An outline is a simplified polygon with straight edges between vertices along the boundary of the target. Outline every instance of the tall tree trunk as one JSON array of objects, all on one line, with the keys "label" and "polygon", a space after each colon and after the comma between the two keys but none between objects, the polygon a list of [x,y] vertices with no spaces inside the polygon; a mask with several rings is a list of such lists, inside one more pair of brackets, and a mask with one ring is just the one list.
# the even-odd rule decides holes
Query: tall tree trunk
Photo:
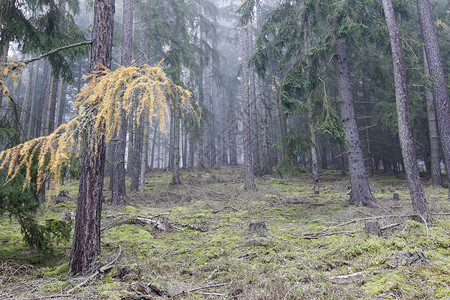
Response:
[{"label": "tall tree trunk", "polygon": [[29,74],[25,92],[24,99],[22,107],[22,110],[20,114],[20,123],[25,131],[21,133],[21,135],[20,139],[23,143],[23,141],[27,140],[27,132],[25,132],[26,128],[27,128],[26,123],[27,120],[30,120],[29,109],[29,105],[32,92],[33,83],[34,75],[34,64],[30,64],[32,65],[29,68]]},{"label": "tall tree trunk", "polygon": [[47,97],[48,97],[49,77],[50,69],[49,71],[49,63],[48,59],[45,59],[42,83],[42,87],[38,105],[37,108],[36,114],[35,135],[34,137],[40,137],[41,135],[42,124],[42,120],[46,120],[43,117],[43,110],[45,106]]},{"label": "tall tree trunk", "polygon": [[[427,110],[429,130],[430,140],[430,149],[431,163],[429,164],[430,168],[431,178],[431,186],[442,186],[442,179],[440,163],[439,139],[439,135],[437,126],[436,115],[436,109],[433,94],[427,87],[425,91],[426,94]],[[428,66],[425,49],[424,51],[424,69],[426,77],[430,76]]]},{"label": "tall tree trunk", "polygon": [[237,165],[237,144],[236,140],[237,130],[236,118],[235,99],[232,89],[229,89],[229,98],[228,119],[229,125],[228,138],[230,154],[230,165]]},{"label": "tall tree trunk", "polygon": [[60,78],[59,76],[54,78],[51,96],[49,109],[48,122],[48,133],[46,134],[49,134],[53,132],[55,128],[56,107],[60,88]]},{"label": "tall tree trunk", "polygon": [[32,88],[30,92],[30,103],[31,109],[30,116],[28,119],[27,137],[32,140],[33,135],[33,131],[36,121],[36,117],[35,112],[36,114],[36,108],[37,104],[35,100],[36,100],[36,95],[37,79],[39,71],[40,62],[36,62],[36,69],[34,77],[33,82]]},{"label": "tall tree trunk", "polygon": [[244,133],[243,137],[244,153],[245,177],[245,189],[249,191],[256,191],[256,186],[254,180],[252,152],[251,145],[251,123],[250,106],[251,102],[250,97],[250,83],[249,72],[247,64],[249,57],[249,37],[248,26],[242,27],[242,33],[243,53],[242,57],[243,65],[242,63],[243,99],[242,107],[243,109],[243,129]]},{"label": "tall tree trunk", "polygon": [[[153,138],[151,152],[150,165],[150,169],[153,169],[154,167],[155,151],[155,147],[157,142],[159,138],[158,123],[157,123],[154,125]],[[158,154],[159,156],[159,153]]]},{"label": "tall tree trunk", "polygon": [[181,109],[179,106],[179,99],[175,99],[174,111],[173,116],[174,114],[173,121],[173,158],[173,168],[172,172],[173,172],[172,184],[181,184],[180,175],[180,131]]},{"label": "tall tree trunk", "polygon": [[345,135],[348,145],[347,153],[349,166],[351,189],[351,196],[350,203],[354,205],[375,206],[379,206],[379,202],[372,194],[366,174],[357,125],[355,114],[351,83],[349,75],[348,57],[346,44],[342,41],[338,41],[336,51],[337,78],[339,94],[341,102],[340,104],[341,116],[343,120]]},{"label": "tall tree trunk", "polygon": [[65,111],[67,102],[66,100],[67,84],[65,83],[63,83],[61,89],[60,88],[59,102],[57,118],[56,117],[57,123],[57,127],[59,127],[62,123],[63,125]]},{"label": "tall tree trunk", "polygon": [[[123,205],[125,196],[126,196],[125,171],[126,137],[127,139],[128,121],[124,110],[121,111],[121,126],[120,131],[116,133],[117,141],[113,147],[113,161],[111,173],[111,181],[112,183],[111,188],[112,194],[111,203],[114,205]],[[128,66],[132,63],[133,55],[133,30],[134,8],[132,0],[123,0],[123,7],[122,37],[121,58],[121,66]]]},{"label": "tall tree trunk", "polygon": [[447,172],[447,176],[449,184],[449,198],[450,196],[450,104],[442,60],[435,29],[431,13],[431,9],[429,0],[419,0],[417,5],[422,34],[424,41],[429,72],[434,83],[434,89],[433,93],[440,136]]},{"label": "tall tree trunk", "polygon": [[391,0],[382,0],[392,51],[394,70],[395,90],[398,121],[400,143],[402,152],[403,160],[410,192],[413,208],[416,214],[420,215],[426,223],[432,223],[432,215],[428,212],[427,203],[421,187],[415,147],[411,131],[408,105],[407,90],[400,38]]},{"label": "tall tree trunk", "polygon": [[135,192],[139,191],[139,181],[141,162],[141,156],[143,153],[141,152],[143,143],[144,121],[144,115],[142,114],[138,123],[135,124],[136,128],[134,142],[134,152],[131,163],[132,163],[131,181],[130,190]]},{"label": "tall tree trunk", "polygon": [[[75,228],[69,267],[70,272],[74,274],[86,272],[95,262],[101,252],[100,243],[100,238],[103,182],[104,176],[105,148],[105,136],[104,132],[94,133],[92,129],[87,129],[84,135],[83,139],[85,143],[83,153],[77,208],[75,222]],[[112,43],[115,5],[114,0],[96,0],[94,4],[94,18],[92,36],[91,54],[90,63],[90,71],[94,71],[100,64],[109,69],[111,65],[112,49]],[[90,123],[93,127],[94,120]]]},{"label": "tall tree trunk", "polygon": [[139,190],[141,195],[143,196],[144,195],[145,185],[145,174],[147,162],[147,156],[148,158],[147,151],[148,153],[149,136],[148,138],[149,131],[149,127],[147,119],[145,119],[143,125],[144,127],[143,140],[141,160],[140,165],[141,163],[140,170],[140,186]]},{"label": "tall tree trunk", "polygon": [[308,115],[308,126],[310,138],[310,144],[311,142],[310,149],[311,161],[311,165],[313,181],[314,185],[316,185],[316,183],[320,181],[319,168],[319,164],[317,150],[318,146],[316,137],[315,128],[313,117],[313,114],[310,96],[308,99],[309,108]]}]

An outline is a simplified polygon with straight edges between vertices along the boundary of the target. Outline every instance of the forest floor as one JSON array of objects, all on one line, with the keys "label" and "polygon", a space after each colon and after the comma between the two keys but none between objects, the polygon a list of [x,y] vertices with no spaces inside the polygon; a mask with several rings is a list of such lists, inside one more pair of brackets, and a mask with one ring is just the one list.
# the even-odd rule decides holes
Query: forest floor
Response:
[{"label": "forest floor", "polygon": [[[243,187],[243,169],[230,167],[182,174],[182,186],[170,185],[171,173],[155,172],[147,174],[145,195],[130,194],[125,205],[116,208],[105,202],[102,217],[102,254],[96,270],[106,265],[105,271],[72,278],[67,274],[71,243],[56,245],[52,254],[42,255],[24,245],[17,222],[5,216],[0,219],[0,299],[163,299],[168,297],[182,299],[447,299],[450,293],[450,206],[447,189],[426,187],[425,192],[434,220],[434,225],[425,225],[412,220],[412,211],[406,181],[392,176],[375,176],[370,179],[373,193],[383,202],[383,209],[348,206],[349,179],[336,171],[323,171],[319,195],[315,195],[309,174],[292,177],[267,176],[257,179],[258,192],[246,192]],[[56,197],[37,214],[43,224],[47,219],[58,219],[65,209],[75,212],[77,181],[63,186],[73,197]],[[381,237],[365,234],[364,229],[366,221],[378,221],[383,229]],[[264,222],[268,231],[267,235],[250,234],[248,230],[251,222]],[[158,230],[153,223],[160,222],[165,216],[172,227],[167,231]],[[398,193],[400,200],[393,200],[393,193]]]}]

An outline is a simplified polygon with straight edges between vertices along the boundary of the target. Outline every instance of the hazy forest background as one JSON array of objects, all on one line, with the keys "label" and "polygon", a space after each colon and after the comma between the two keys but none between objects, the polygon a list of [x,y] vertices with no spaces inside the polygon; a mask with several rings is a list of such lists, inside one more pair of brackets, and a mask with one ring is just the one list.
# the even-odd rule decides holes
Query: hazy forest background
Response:
[{"label": "hazy forest background", "polygon": [[160,298],[215,299],[442,299],[450,295],[450,105],[448,96],[450,61],[450,3],[446,0],[199,0],[0,0],[0,299],[156,299]]}]

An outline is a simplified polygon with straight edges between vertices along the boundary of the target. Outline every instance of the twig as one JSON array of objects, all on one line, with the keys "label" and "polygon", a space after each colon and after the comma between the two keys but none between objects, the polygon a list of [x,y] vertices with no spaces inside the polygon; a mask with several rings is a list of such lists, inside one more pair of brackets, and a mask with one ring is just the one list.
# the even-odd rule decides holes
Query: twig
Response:
[{"label": "twig", "polygon": [[224,286],[230,284],[228,283],[221,283],[223,284],[218,284],[205,286],[192,289],[191,290],[183,291],[179,293],[172,296],[173,297],[175,297],[199,290],[212,288]]},{"label": "twig", "polygon": [[358,272],[346,275],[342,275],[329,277],[327,278],[331,279],[346,279],[359,276],[362,275],[364,275],[365,271],[360,271],[362,272]]},{"label": "twig", "polygon": [[379,229],[382,231],[390,228],[395,227],[400,225],[400,223],[394,223],[396,224],[391,224],[383,227]]},{"label": "twig", "polygon": [[[307,234],[302,236],[297,236],[299,237],[305,239],[317,239],[323,237],[331,236],[334,235],[343,234],[349,236],[354,237],[353,233],[355,233],[355,231],[341,231],[339,232],[334,232],[326,233],[320,232]],[[298,235],[294,235],[296,236]]]},{"label": "twig", "polygon": [[109,263],[108,264],[103,266],[93,274],[87,278],[82,282],[66,292],[68,294],[69,294],[75,290],[83,286],[91,280],[101,273],[103,273],[111,268],[112,266],[117,260],[121,254],[122,250],[120,245],[118,245],[119,247],[119,252],[117,256]]},{"label": "twig", "polygon": [[227,294],[213,293],[202,293],[204,292],[198,294],[204,295],[215,296],[224,296]]},{"label": "twig", "polygon": [[17,300],[35,300],[46,299],[67,297],[71,297],[74,295],[62,294],[56,294],[58,295],[53,295],[43,296],[28,298],[21,298]]},{"label": "twig", "polygon": [[244,254],[237,257],[237,258],[241,258],[256,254],[256,252],[250,252],[245,254]]}]

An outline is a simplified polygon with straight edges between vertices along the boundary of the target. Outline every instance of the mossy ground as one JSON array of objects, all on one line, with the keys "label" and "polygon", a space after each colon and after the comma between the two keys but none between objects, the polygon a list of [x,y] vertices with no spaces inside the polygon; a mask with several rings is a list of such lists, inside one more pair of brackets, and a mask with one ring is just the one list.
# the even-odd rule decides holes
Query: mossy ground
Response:
[{"label": "mossy ground", "polygon": [[[177,186],[170,185],[171,173],[154,172],[147,175],[145,195],[130,194],[125,205],[118,207],[104,204],[102,224],[106,229],[102,232],[103,253],[98,264],[105,264],[117,256],[119,244],[122,252],[113,269],[102,276],[97,276],[85,286],[74,292],[74,298],[124,299],[128,296],[137,296],[137,283],[152,283],[172,295],[198,287],[226,283],[219,287],[199,290],[177,297],[188,299],[218,298],[239,299],[373,299],[437,299],[450,296],[450,205],[446,188],[425,188],[430,209],[434,214],[434,225],[428,227],[402,216],[412,213],[406,182],[383,176],[371,178],[373,193],[385,204],[383,209],[347,206],[349,180],[336,172],[324,171],[319,196],[315,194],[308,174],[281,178],[268,176],[257,179],[258,192],[243,191],[243,171],[238,168],[224,168],[182,174],[183,185]],[[39,296],[62,294],[84,279],[70,277],[67,273],[71,242],[55,246],[54,254],[42,255],[27,248],[22,241],[19,227],[14,220],[4,217],[0,221],[0,299],[28,298]],[[391,266],[392,254],[408,251],[423,251],[430,265],[422,266]],[[383,231],[383,237],[367,236],[364,232],[364,220],[337,227],[344,222],[382,215],[392,216],[378,219],[382,227],[396,222],[401,225]],[[162,232],[149,225],[130,224],[125,221],[135,216],[150,217],[164,213],[175,227],[169,232]],[[58,218],[64,209],[75,211],[76,197],[57,204],[53,201],[38,213],[40,220]],[[264,221],[271,236],[265,238],[248,236],[246,232],[249,222]],[[311,239],[303,238],[310,233],[316,233],[328,228],[324,233],[342,233]],[[400,195],[400,201],[391,200],[394,192]],[[339,275],[358,274],[345,279]],[[126,267],[125,275],[119,272]],[[77,184],[72,182],[68,186],[73,187]]]}]

